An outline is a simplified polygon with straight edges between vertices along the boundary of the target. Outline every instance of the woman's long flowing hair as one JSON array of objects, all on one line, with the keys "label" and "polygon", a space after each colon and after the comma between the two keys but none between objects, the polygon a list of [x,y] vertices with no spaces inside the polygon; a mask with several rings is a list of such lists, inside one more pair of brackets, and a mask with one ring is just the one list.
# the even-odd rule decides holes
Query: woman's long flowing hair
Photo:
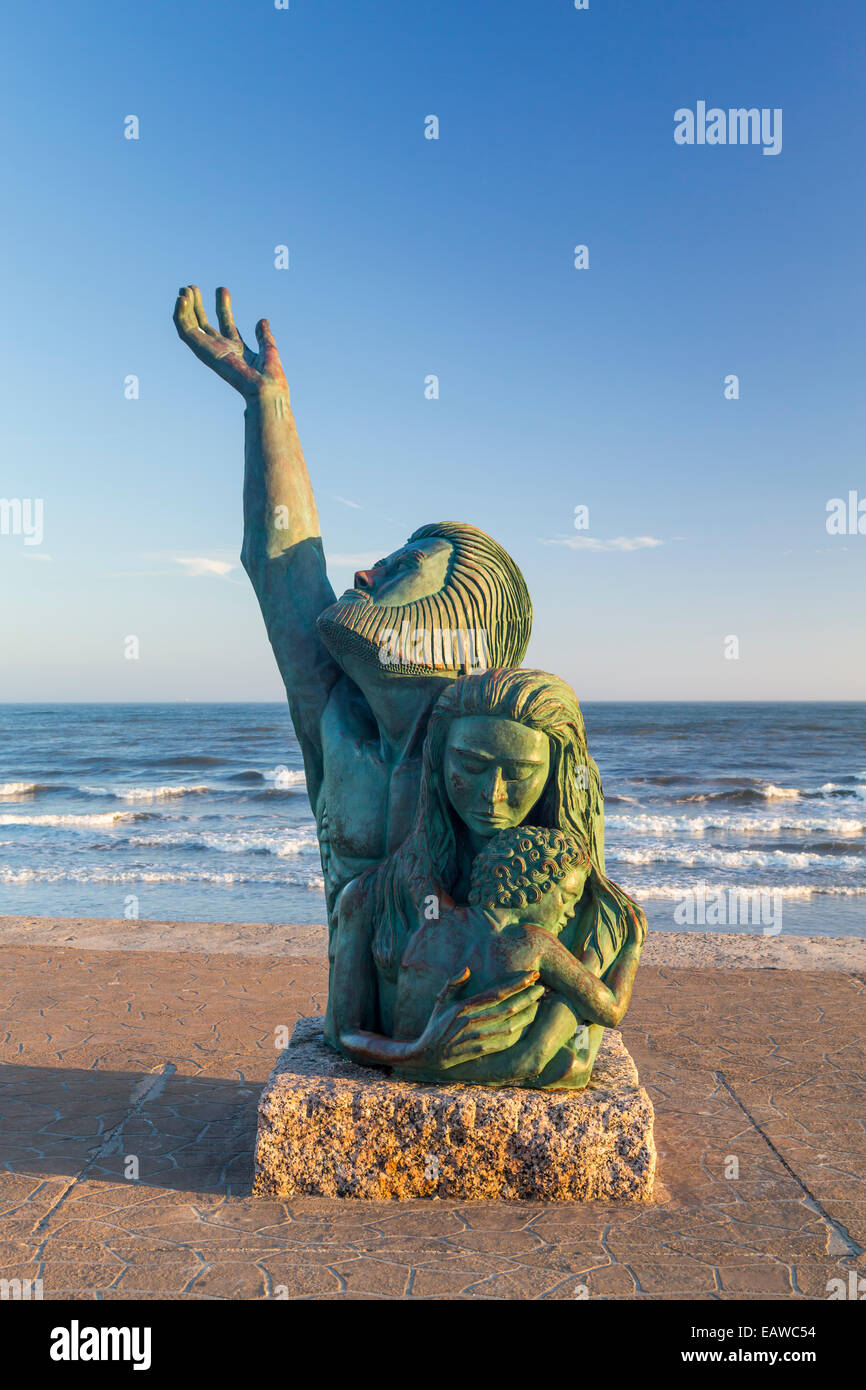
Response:
[{"label": "woman's long flowing hair", "polygon": [[480,715],[508,719],[546,734],[550,744],[550,772],[543,792],[526,817],[527,823],[575,834],[588,844],[593,866],[577,916],[575,950],[594,949],[602,971],[620,950],[625,934],[627,913],[640,908],[604,876],[603,791],[597,766],[588,753],[583,719],[575,693],[558,677],[537,670],[494,670],[458,679],[439,696],[430,718],[424,747],[420,795],[414,828],[402,846],[383,864],[367,872],[375,920],[373,951],[379,970],[393,980],[408,933],[425,920],[438,916],[443,893],[449,895],[457,877],[457,843],[453,813],[445,785],[444,760],[449,730],[454,719]]}]

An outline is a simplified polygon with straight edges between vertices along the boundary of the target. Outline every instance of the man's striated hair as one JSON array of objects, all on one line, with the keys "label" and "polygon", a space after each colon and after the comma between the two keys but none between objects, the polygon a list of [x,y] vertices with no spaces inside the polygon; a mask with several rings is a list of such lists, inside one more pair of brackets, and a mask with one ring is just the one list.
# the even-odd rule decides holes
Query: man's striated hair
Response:
[{"label": "man's striated hair", "polygon": [[491,838],[475,858],[472,869],[469,897],[469,904],[490,908],[522,909],[541,902],[557,882],[563,881],[574,868],[581,867],[589,873],[591,865],[589,850],[583,838],[551,828],[522,825],[500,831]]},{"label": "man's striated hair", "polygon": [[[473,526],[453,521],[424,525],[409,536],[406,546],[427,538],[448,541],[452,549],[442,587],[428,596],[393,606],[354,596],[339,599],[320,614],[316,626],[327,648],[338,662],[348,653],[365,663],[380,662],[391,675],[463,674],[473,670],[520,665],[528,644],[533,611],[526,583],[516,563],[496,541]],[[410,653],[402,646],[407,636],[413,645]],[[420,637],[421,651],[414,645]]]},{"label": "man's striated hair", "polygon": [[422,614],[429,604],[428,629],[474,630],[487,632],[488,666],[505,668],[519,666],[527,649],[532,623],[532,606],[528,589],[519,567],[501,545],[483,531],[466,523],[445,521],[421,526],[408,538],[407,545],[425,539],[444,539],[452,544],[453,550],[443,587],[437,594],[418,602]]}]

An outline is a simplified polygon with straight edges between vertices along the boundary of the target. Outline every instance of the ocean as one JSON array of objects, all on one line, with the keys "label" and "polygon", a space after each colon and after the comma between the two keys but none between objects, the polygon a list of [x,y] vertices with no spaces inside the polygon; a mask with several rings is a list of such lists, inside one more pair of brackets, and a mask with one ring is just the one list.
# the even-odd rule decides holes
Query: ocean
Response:
[{"label": "ocean", "polygon": [[[0,914],[322,924],[326,918],[314,823],[307,799],[299,749],[285,704],[0,705]],[[866,704],[589,703],[583,706],[591,752],[600,767],[605,789],[607,873],[644,905],[652,929],[866,936]]]}]

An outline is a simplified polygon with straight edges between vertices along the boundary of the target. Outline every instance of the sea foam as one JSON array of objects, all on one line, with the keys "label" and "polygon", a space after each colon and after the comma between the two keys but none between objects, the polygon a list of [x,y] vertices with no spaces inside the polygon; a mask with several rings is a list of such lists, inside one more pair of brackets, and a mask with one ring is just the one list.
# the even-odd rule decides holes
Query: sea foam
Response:
[{"label": "sea foam", "polygon": [[121,811],[99,813],[26,815],[18,813],[0,813],[0,825],[43,826],[82,828],[101,826],[133,821],[143,818],[141,813]]}]

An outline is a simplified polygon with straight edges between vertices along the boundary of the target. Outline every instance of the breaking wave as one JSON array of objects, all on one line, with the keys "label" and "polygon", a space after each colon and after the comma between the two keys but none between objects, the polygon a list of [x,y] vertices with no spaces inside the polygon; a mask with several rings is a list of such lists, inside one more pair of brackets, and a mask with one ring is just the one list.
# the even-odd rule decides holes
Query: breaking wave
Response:
[{"label": "breaking wave", "polygon": [[62,827],[76,829],[85,829],[89,827],[104,826],[149,819],[150,812],[115,811],[86,814],[57,814],[27,815],[20,813],[0,813],[0,825],[24,826]]},{"label": "breaking wave", "polygon": [[866,834],[866,819],[834,816],[821,817],[795,816],[700,815],[696,816],[644,812],[633,814],[612,814],[605,817],[606,828],[621,831],[625,834],[651,835],[684,834],[699,836],[710,830],[719,830],[743,834],[774,834],[780,831],[806,833],[822,832],[840,836]]},{"label": "breaking wave", "polygon": [[17,868],[7,865],[0,865],[0,883],[10,885],[68,882],[84,884],[137,883],[195,883],[228,885],[238,883],[271,883],[322,890],[325,885],[320,873],[286,871],[281,874],[256,873],[241,871],[218,871],[182,869],[172,870],[135,869],[121,870],[83,867],[79,868],[31,867]]},{"label": "breaking wave", "polygon": [[210,792],[215,789],[207,785],[199,784],[195,785],[168,785],[152,787],[132,787],[111,789],[84,785],[78,790],[88,795],[106,797],[132,802],[175,799],[187,795],[198,795]]},{"label": "breaking wave", "polygon": [[849,885],[802,883],[750,883],[746,885],[734,885],[706,882],[688,882],[678,883],[667,881],[629,879],[621,884],[629,892],[638,897],[664,899],[683,898],[703,889],[707,895],[721,891],[728,891],[730,887],[735,886],[755,895],[772,895],[777,892],[784,898],[806,898],[814,896],[847,897],[855,898],[866,897],[866,885]]},{"label": "breaking wave", "polygon": [[[647,865],[654,863],[680,864],[684,867],[709,866],[726,869],[745,870],[775,868],[807,869],[827,864],[827,855],[806,850],[793,852],[776,849],[751,850],[658,845],[650,848],[615,847],[607,857],[610,864]],[[854,872],[866,868],[866,856],[849,854],[834,856],[832,860],[834,870]]]}]

